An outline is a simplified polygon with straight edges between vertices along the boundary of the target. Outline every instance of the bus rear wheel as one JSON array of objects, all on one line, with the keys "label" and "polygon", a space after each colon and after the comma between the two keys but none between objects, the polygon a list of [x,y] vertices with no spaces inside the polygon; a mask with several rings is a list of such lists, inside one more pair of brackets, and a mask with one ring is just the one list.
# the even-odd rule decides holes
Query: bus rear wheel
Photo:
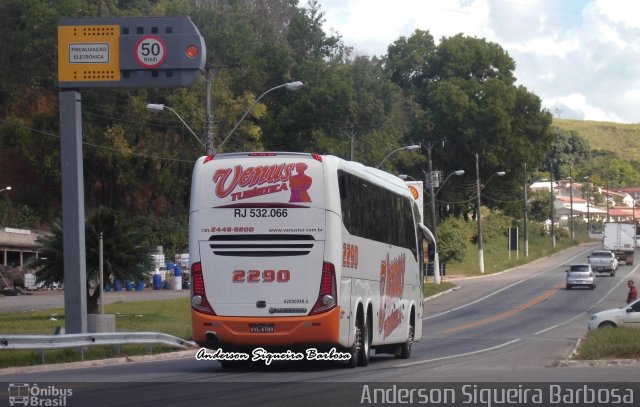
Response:
[{"label": "bus rear wheel", "polygon": [[370,360],[370,334],[369,330],[370,324],[366,323],[367,319],[365,316],[364,320],[365,322],[361,328],[361,344],[360,351],[358,357],[358,366],[363,366],[363,367],[368,365]]},{"label": "bus rear wheel", "polygon": [[414,340],[415,330],[413,323],[411,323],[409,327],[409,334],[406,342],[400,345],[399,353],[395,355],[397,359],[407,359],[411,356],[412,345]]},{"label": "bus rear wheel", "polygon": [[355,331],[355,337],[353,345],[348,349],[351,357],[348,363],[348,367],[353,368],[360,366],[367,366],[370,359],[370,343],[368,326],[364,317],[359,317],[356,322]]}]

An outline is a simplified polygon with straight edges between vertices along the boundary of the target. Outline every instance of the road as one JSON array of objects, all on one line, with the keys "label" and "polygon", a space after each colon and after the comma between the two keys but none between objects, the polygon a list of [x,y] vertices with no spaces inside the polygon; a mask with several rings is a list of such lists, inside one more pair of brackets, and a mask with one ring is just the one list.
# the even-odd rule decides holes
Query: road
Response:
[{"label": "road", "polygon": [[[246,405],[239,402],[279,399],[284,406],[288,400],[282,399],[282,390],[308,398],[308,394],[314,394],[314,403],[322,401],[352,401],[354,392],[362,392],[362,383],[403,383],[410,384],[439,383],[439,386],[456,383],[581,383],[585,382],[636,383],[640,373],[640,365],[595,367],[564,362],[574,349],[578,340],[586,335],[586,321],[591,313],[623,305],[626,297],[626,279],[637,276],[637,266],[621,266],[615,277],[598,276],[595,290],[564,290],[566,264],[585,260],[594,245],[576,247],[504,273],[454,281],[460,288],[448,294],[427,301],[423,340],[415,344],[409,360],[398,360],[387,355],[373,356],[369,367],[355,369],[296,362],[274,364],[270,366],[236,371],[224,371],[217,362],[196,361],[192,355],[170,360],[76,369],[68,369],[54,372],[15,373],[0,376],[0,381],[73,383],[90,394],[98,389],[111,395],[104,399],[105,405],[112,405],[125,394],[143,404],[153,400],[156,405],[169,405],[182,395],[188,403],[209,400],[213,392],[226,402],[219,405]],[[321,383],[352,383],[333,387],[333,392]],[[135,395],[147,388],[146,398]],[[156,396],[148,398],[151,390]],[[208,383],[205,387],[193,384]],[[323,391],[329,391],[329,399]]]}]

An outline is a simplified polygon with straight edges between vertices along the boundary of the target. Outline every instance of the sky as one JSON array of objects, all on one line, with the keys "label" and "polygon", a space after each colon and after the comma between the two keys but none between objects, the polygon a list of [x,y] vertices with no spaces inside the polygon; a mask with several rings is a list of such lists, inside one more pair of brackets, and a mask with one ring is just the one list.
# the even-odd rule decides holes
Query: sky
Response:
[{"label": "sky", "polygon": [[324,28],[328,34],[333,30],[341,36],[345,46],[353,47],[355,55],[384,56],[388,46],[401,37],[410,37],[416,29],[429,31],[436,41],[459,34],[480,38],[499,44],[516,62],[515,76],[518,85],[522,85],[542,99],[542,105],[558,118],[625,123],[640,123],[640,1],[636,0],[319,0],[320,10],[325,16]]}]

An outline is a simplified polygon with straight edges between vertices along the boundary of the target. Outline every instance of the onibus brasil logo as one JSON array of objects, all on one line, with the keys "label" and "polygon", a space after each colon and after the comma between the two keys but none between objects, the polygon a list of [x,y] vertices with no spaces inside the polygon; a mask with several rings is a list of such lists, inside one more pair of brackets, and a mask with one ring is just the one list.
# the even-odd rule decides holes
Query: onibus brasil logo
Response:
[{"label": "onibus brasil logo", "polygon": [[63,388],[53,385],[49,385],[41,387],[36,384],[20,383],[10,383],[8,389],[9,406],[67,406],[67,402],[73,394],[73,390],[69,388]]}]

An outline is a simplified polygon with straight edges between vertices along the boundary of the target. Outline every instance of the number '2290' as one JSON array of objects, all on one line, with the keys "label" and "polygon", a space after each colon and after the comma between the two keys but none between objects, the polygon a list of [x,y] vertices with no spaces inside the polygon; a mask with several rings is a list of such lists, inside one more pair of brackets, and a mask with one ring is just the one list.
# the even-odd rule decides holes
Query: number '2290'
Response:
[{"label": "number '2290'", "polygon": [[260,282],[267,283],[271,283],[275,282],[284,283],[290,281],[291,275],[290,271],[285,269],[286,270],[234,270],[232,276],[232,281],[235,283],[256,283]]}]

